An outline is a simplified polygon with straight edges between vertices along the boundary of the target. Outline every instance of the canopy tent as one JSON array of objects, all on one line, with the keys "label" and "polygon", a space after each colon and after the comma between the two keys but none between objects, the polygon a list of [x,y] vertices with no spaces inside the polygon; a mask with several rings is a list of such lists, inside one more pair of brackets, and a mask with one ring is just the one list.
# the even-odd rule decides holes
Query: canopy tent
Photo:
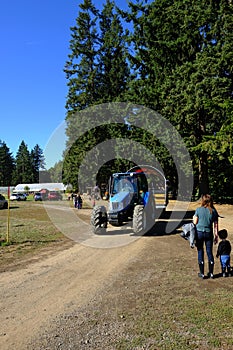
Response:
[{"label": "canopy tent", "polygon": [[26,188],[30,189],[27,191],[32,192],[38,192],[43,189],[47,189],[49,191],[64,191],[66,190],[68,186],[63,184],[64,183],[35,183],[31,184],[19,184],[14,188],[13,192],[28,192],[24,189]]}]

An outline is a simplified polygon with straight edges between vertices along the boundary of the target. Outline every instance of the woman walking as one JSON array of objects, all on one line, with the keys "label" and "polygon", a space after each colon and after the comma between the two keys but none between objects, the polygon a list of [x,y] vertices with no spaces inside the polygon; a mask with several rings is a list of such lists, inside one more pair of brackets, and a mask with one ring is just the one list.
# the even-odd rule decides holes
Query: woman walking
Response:
[{"label": "woman walking", "polygon": [[209,272],[208,272],[207,276],[211,278],[214,278],[213,272],[214,270],[213,242],[216,244],[218,240],[218,214],[217,210],[213,207],[213,200],[210,194],[202,195],[201,202],[201,206],[196,209],[193,219],[193,222],[196,226],[197,235],[196,239],[196,243],[198,254],[198,262],[200,271],[198,275],[199,277],[204,278],[205,277],[204,272],[204,243],[205,245],[208,261]]}]

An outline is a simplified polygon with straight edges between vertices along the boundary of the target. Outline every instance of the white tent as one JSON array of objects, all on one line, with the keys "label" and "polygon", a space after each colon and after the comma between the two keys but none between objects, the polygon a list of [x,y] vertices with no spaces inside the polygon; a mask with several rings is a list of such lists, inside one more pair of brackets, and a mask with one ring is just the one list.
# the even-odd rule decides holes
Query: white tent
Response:
[{"label": "white tent", "polygon": [[26,188],[30,189],[29,190],[29,192],[38,192],[43,189],[47,189],[49,191],[64,191],[66,190],[68,186],[63,184],[64,183],[35,183],[31,184],[19,184],[16,186],[15,187],[13,192],[26,192],[25,189]]}]

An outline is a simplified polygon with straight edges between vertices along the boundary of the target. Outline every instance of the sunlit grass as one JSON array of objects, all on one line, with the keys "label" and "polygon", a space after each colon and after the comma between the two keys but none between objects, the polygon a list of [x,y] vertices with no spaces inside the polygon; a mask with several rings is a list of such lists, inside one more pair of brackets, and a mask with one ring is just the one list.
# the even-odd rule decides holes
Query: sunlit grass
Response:
[{"label": "sunlit grass", "polygon": [[[7,263],[12,262],[25,255],[29,255],[29,253],[34,253],[39,249],[54,244],[59,244],[68,240],[53,224],[50,220],[45,209],[41,203],[37,203],[33,201],[27,201],[25,202],[10,202],[10,211],[6,210],[0,210],[0,240],[1,244],[0,253],[0,260],[1,266]],[[9,230],[8,227],[8,214],[10,214],[9,221]]]}]

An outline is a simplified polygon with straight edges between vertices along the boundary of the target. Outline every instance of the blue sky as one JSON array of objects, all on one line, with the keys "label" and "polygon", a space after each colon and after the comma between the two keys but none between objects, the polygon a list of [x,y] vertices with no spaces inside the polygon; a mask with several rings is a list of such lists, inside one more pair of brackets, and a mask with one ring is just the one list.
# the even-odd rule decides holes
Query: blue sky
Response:
[{"label": "blue sky", "polygon": [[[62,71],[69,52],[70,27],[74,25],[79,9],[79,4],[83,2],[78,0],[42,0],[38,1],[26,0],[2,0],[0,7],[1,58],[0,71],[1,82],[0,87],[0,100],[1,104],[0,115],[0,140],[4,141],[15,156],[21,141],[24,140],[30,151],[37,143],[44,150],[49,139],[56,129],[64,122],[66,110],[65,106],[67,91],[65,75]],[[53,165],[61,156],[65,140],[61,138],[60,149],[53,159],[46,159],[47,168]],[[126,8],[126,0],[115,0],[116,5]],[[94,0],[95,5],[99,7],[102,2]]]}]

